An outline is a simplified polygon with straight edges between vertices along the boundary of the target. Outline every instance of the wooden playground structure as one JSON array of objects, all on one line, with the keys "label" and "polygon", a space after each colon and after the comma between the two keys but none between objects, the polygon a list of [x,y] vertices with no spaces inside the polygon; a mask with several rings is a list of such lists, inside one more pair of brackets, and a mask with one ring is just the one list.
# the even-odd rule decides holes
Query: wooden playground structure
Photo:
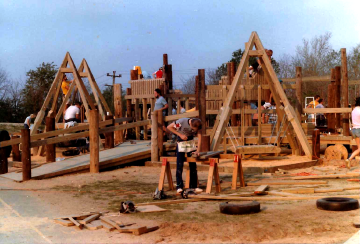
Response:
[{"label": "wooden playground structure", "polygon": [[[162,126],[166,123],[182,118],[198,117],[205,122],[201,134],[202,145],[200,158],[187,158],[188,163],[196,163],[209,165],[209,173],[207,193],[210,193],[213,177],[218,186],[218,164],[221,159],[233,159],[233,188],[236,188],[237,178],[244,187],[243,173],[241,162],[248,155],[278,155],[282,152],[281,145],[288,144],[291,148],[291,155],[305,155],[304,160],[318,159],[320,144],[342,144],[355,145],[349,134],[349,115],[353,109],[348,107],[348,85],[360,84],[360,81],[348,81],[347,73],[346,50],[341,48],[342,65],[331,69],[331,77],[302,77],[301,67],[296,67],[296,77],[292,79],[285,79],[280,83],[257,33],[253,32],[245,46],[245,51],[236,72],[234,63],[228,63],[228,75],[221,78],[218,85],[205,85],[205,69],[199,69],[195,84],[196,94],[183,94],[175,91],[172,84],[172,65],[168,63],[167,54],[163,56],[164,78],[156,79],[142,79],[137,70],[131,70],[130,88],[126,89],[126,107],[123,101],[121,84],[115,84],[113,88],[114,96],[114,115],[110,110],[85,59],[76,67],[69,53],[66,54],[42,107],[38,113],[32,131],[22,129],[20,138],[0,142],[0,149],[12,146],[14,155],[19,157],[19,145],[21,145],[22,177],[13,176],[21,182],[33,178],[39,179],[69,173],[88,171],[95,173],[104,168],[151,158],[152,163],[163,160],[159,189],[163,189],[165,177],[169,178],[169,187],[173,190],[169,162],[174,160],[167,152],[175,150],[175,143],[164,141]],[[81,165],[77,165],[75,160],[68,164],[56,161],[55,144],[89,136],[90,154]],[[329,108],[321,109],[302,108],[302,83],[307,82],[321,82],[331,81],[328,94]],[[78,92],[84,107],[84,116],[89,121],[67,129],[62,129],[59,123],[68,101],[74,101]],[[50,169],[42,174],[32,175],[31,164],[31,154],[46,155],[46,161],[67,165],[60,169]],[[327,134],[321,135],[314,125],[303,122],[305,114],[322,113],[328,116]],[[153,93],[156,88],[161,89],[169,104],[168,117],[154,110],[155,98]],[[60,98],[61,78],[65,73],[71,73],[74,78],[67,95],[63,97],[61,106],[57,109],[57,103]],[[257,57],[261,64],[261,70],[254,76],[250,78],[248,63],[250,57]],[[251,102],[260,108],[265,101],[269,101],[271,93],[277,109],[251,109]],[[262,114],[277,114],[277,124],[263,124],[261,120]],[[296,103],[294,108],[286,96],[285,89],[294,89],[296,94]],[[93,101],[83,82],[83,78],[88,79],[94,99]],[[46,115],[46,132],[38,134],[38,129]],[[151,147],[148,148],[138,140],[149,140],[148,131],[151,131]],[[188,110],[195,107],[194,111],[180,114],[181,103]],[[129,145],[130,134],[134,134],[137,144]],[[257,126],[252,126],[252,117],[256,113],[258,117]],[[7,165],[7,157],[1,149],[1,161]],[[177,115],[172,115],[173,103],[177,105]],[[112,158],[107,160],[102,159],[108,150]],[[105,137],[105,146],[99,138],[102,133]],[[121,151],[125,145],[132,149]],[[0,173],[7,174],[7,166]],[[149,108],[152,112],[150,120],[148,113]],[[106,150],[100,152],[103,146]],[[216,192],[221,190],[216,186]]]}]

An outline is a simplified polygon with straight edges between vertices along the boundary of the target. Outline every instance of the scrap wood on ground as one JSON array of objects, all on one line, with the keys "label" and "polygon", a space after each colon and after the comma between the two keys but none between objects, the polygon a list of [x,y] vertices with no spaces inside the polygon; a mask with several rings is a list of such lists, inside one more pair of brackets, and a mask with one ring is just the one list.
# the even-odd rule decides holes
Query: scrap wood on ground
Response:
[{"label": "scrap wood on ground", "polygon": [[[104,212],[91,212],[91,213],[76,215],[62,217],[54,219],[54,222],[67,227],[75,226],[77,229],[81,230],[85,227],[86,229],[91,230],[105,229],[108,231],[118,230],[121,233],[130,233],[135,235],[139,235],[157,230],[160,227],[156,226],[147,227],[149,226],[138,225],[135,223],[125,224],[118,220],[114,220],[107,217],[103,216]],[[153,205],[153,211],[167,211]],[[145,207],[142,207],[145,212],[150,210]]]}]

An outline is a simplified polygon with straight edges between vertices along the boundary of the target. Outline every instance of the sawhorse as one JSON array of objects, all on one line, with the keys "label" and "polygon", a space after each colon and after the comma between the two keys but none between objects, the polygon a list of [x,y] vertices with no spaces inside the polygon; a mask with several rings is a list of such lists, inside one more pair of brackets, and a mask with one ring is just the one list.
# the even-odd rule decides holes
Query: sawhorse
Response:
[{"label": "sawhorse", "polygon": [[232,176],[232,189],[235,190],[237,189],[237,179],[239,179],[240,185],[240,187],[245,187],[245,184],[243,171],[242,167],[241,158],[240,159],[239,155],[235,154],[234,157],[233,175]]}]

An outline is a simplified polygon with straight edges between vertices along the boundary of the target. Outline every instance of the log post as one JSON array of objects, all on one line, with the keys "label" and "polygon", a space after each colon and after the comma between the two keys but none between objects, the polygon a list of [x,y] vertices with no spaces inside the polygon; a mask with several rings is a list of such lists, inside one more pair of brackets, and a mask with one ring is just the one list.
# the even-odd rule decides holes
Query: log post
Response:
[{"label": "log post", "polygon": [[168,115],[172,115],[173,103],[173,102],[172,98],[168,98],[168,102],[167,100],[168,104]]},{"label": "log post", "polygon": [[195,103],[196,110],[199,110],[199,95],[200,97],[199,92],[200,92],[199,89],[199,76],[196,76],[195,79]]},{"label": "log post", "polygon": [[90,147],[90,173],[99,173],[99,115],[98,110],[95,109],[90,111],[89,129]]},{"label": "log post", "polygon": [[318,129],[314,129],[312,135],[312,159],[315,160],[320,158],[320,130]]},{"label": "log post", "polygon": [[[145,98],[142,99],[143,107],[143,120],[147,120],[147,99]],[[144,140],[148,140],[148,127],[146,124],[143,129],[144,129]]]},{"label": "log post", "polygon": [[302,67],[296,67],[296,113],[299,121],[302,123],[302,116],[301,118],[302,112],[302,99],[303,101],[302,94]]},{"label": "log post", "polygon": [[159,156],[158,137],[158,115],[157,111],[155,111],[151,113],[152,126],[151,129],[151,161],[154,162],[155,162],[159,160]]},{"label": "log post", "polygon": [[[140,116],[139,118],[140,114],[139,103],[139,99],[135,99],[135,119],[137,122],[140,121]],[[135,127],[136,140],[140,140],[140,126],[136,126],[138,127]]]},{"label": "log post", "polygon": [[22,171],[23,181],[26,181],[31,179],[31,161],[30,142],[30,130],[28,129],[23,129],[21,130],[22,146]]},{"label": "log post", "polygon": [[[131,118],[132,118],[132,101],[131,99],[127,99],[126,102],[126,117]],[[127,88],[126,91],[126,95],[131,95],[131,88]],[[129,135],[132,130],[133,129],[127,129],[127,139]]]},{"label": "log post", "polygon": [[2,148],[0,148],[0,174],[3,174],[8,173],[8,159],[6,151],[6,148],[4,147]]},{"label": "log post", "polygon": [[[17,162],[21,162],[21,154],[19,148],[19,144],[14,144],[16,145],[12,145],[12,157],[13,161]],[[10,138],[12,139],[16,139],[20,138],[20,136],[16,135],[14,135]],[[35,153],[34,155],[36,155]]]},{"label": "log post", "polygon": [[130,70],[130,79],[133,80],[138,80],[138,70]]},{"label": "log post", "polygon": [[206,135],[206,104],[205,85],[205,69],[199,69],[198,72],[198,79],[199,81],[198,86],[199,90],[198,94],[199,98],[199,117],[202,122],[202,130],[201,134],[204,135]]},{"label": "log post", "polygon": [[[114,148],[114,133],[115,135],[114,131],[110,132],[105,133],[105,148]],[[106,120],[112,120],[112,123],[106,126],[107,127],[115,126],[114,125],[114,120],[112,115],[106,115]]]},{"label": "log post", "polygon": [[[335,69],[335,106],[333,107],[338,108],[342,107],[341,106],[340,100],[341,92],[340,94],[341,88],[341,68],[340,66],[336,66]],[[341,128],[341,122],[340,117],[341,119],[341,114],[335,114],[336,116],[336,129]]]},{"label": "log post", "polygon": [[[349,100],[348,95],[349,97],[348,86],[348,74],[347,63],[346,48],[341,48],[341,68],[342,82],[341,86],[342,102],[342,107],[346,109],[349,105]],[[342,113],[343,123],[343,135],[345,136],[349,136],[349,113],[344,113],[343,115]]]},{"label": "log post", "polygon": [[[331,69],[331,84],[328,85],[328,108],[334,108],[335,106],[335,84],[335,69]],[[335,119],[335,114],[330,114],[332,113],[328,114],[327,115],[327,122],[328,130],[330,133],[334,133],[335,131],[336,122]]]},{"label": "log post", "polygon": [[[124,116],[123,113],[122,93],[122,85],[120,84],[114,84],[114,106],[115,118],[121,118]],[[116,144],[124,142],[124,137],[123,130],[120,130],[115,132],[115,142]]]},{"label": "log post", "polygon": [[154,112],[156,112],[158,113],[157,118],[158,125],[157,132],[158,140],[159,156],[163,156],[163,140],[164,138],[163,133],[164,121],[163,114],[162,110],[158,110]]},{"label": "log post", "polygon": [[[46,148],[46,162],[55,162],[56,160],[56,151],[55,144],[47,144],[45,150]],[[55,118],[53,117],[46,117],[46,130],[47,132],[54,131],[55,129]]]},{"label": "log post", "polygon": [[261,99],[262,91],[261,85],[259,85],[258,88],[258,145],[261,145],[262,141],[261,129],[262,113]]}]

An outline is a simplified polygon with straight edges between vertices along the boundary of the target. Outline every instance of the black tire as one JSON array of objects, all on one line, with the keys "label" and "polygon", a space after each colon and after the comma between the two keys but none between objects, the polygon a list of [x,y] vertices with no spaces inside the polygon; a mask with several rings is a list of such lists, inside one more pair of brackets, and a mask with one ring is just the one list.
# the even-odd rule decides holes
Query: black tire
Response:
[{"label": "black tire", "polygon": [[358,200],[352,198],[334,197],[328,197],[330,198],[326,198],[318,199],[316,203],[318,209],[324,210],[335,211],[347,211],[354,210],[359,208],[359,204]]},{"label": "black tire", "polygon": [[253,202],[244,204],[237,204],[227,203],[229,202],[220,203],[220,212],[224,214],[234,215],[247,214],[256,213],[260,212],[260,204],[261,203],[254,201]]},{"label": "black tire", "polygon": [[[1,131],[0,132],[0,141],[4,141],[9,140],[11,139],[9,133],[7,132],[9,131],[3,130]],[[7,157],[9,157],[11,153],[12,149],[11,145],[0,149],[5,151],[6,158]]]}]

